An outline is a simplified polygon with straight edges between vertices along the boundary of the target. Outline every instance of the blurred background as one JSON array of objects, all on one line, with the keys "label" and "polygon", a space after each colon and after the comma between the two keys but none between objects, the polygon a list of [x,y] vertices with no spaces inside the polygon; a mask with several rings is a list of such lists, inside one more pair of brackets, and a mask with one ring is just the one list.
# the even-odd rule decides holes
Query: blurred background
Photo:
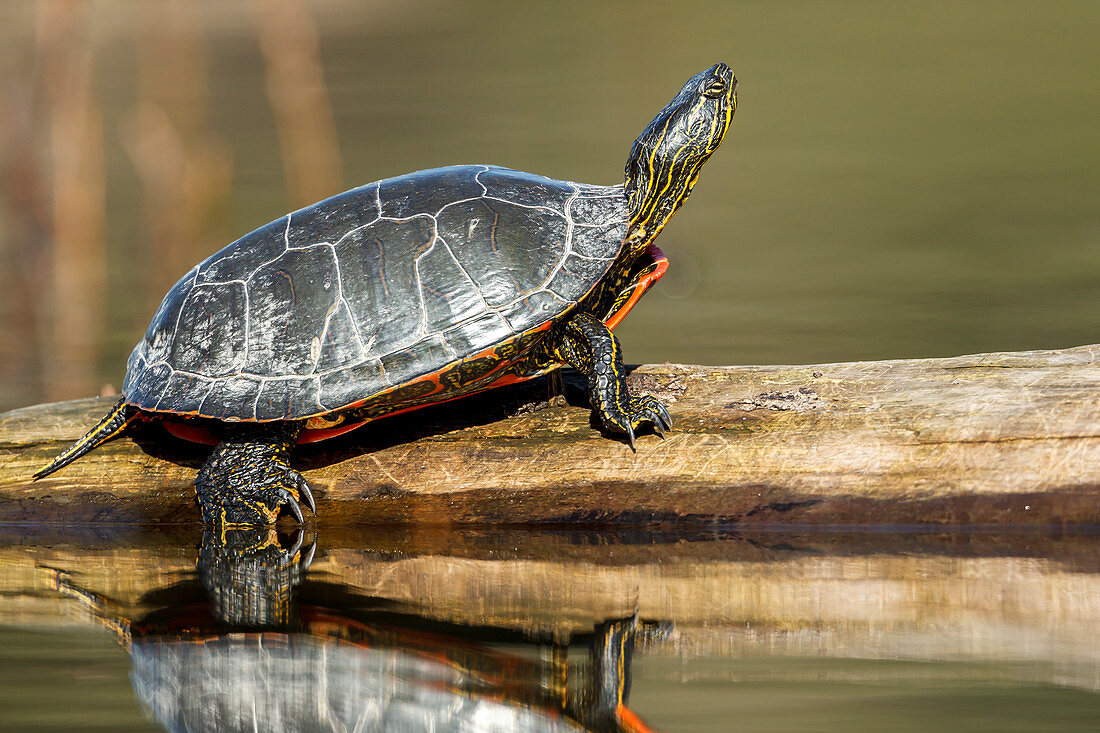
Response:
[{"label": "blurred background", "polygon": [[658,242],[673,261],[667,277],[619,329],[629,360],[722,364],[823,362],[1062,347],[1100,341],[1100,51],[1100,5],[1090,0],[1035,2],[566,2],[542,3],[349,0],[214,1],[7,0],[0,7],[0,401],[0,409],[109,392],[121,384],[126,360],[164,293],[191,265],[253,228],[344,188],[422,168],[458,163],[492,163],[589,183],[618,183],[633,138],[688,77],[718,60],[730,62],[738,74],[740,106],[730,134],[705,171],[691,200]]}]

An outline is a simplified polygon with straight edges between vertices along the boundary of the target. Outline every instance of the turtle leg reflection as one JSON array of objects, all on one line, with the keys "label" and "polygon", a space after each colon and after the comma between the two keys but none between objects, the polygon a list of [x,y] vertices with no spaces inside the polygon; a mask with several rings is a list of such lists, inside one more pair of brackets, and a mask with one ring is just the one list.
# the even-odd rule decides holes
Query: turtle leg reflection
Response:
[{"label": "turtle leg reflection", "polygon": [[577,719],[584,722],[589,730],[649,730],[626,705],[630,692],[632,658],[637,644],[644,646],[666,638],[672,627],[671,622],[642,622],[635,613],[629,617],[607,620],[595,627],[590,642],[587,662],[581,667],[578,683],[573,689],[569,705]]},{"label": "turtle leg reflection", "polygon": [[643,427],[650,424],[660,436],[671,427],[671,419],[664,405],[652,396],[633,397],[629,393],[626,383],[626,375],[620,343],[603,322],[591,314],[582,312],[575,315],[561,326],[551,338],[551,351],[557,359],[579,370],[587,378],[590,403],[607,429],[626,434],[633,449],[635,434]]},{"label": "turtle leg reflection", "polygon": [[304,532],[300,527],[288,547],[273,526],[263,527],[243,527],[216,531],[208,527],[204,533],[198,561],[199,575],[210,599],[212,615],[222,623],[234,626],[259,626],[284,627],[293,622],[293,588],[299,584],[312,562],[316,541],[304,546]]},{"label": "turtle leg reflection", "polygon": [[628,618],[605,622],[597,627],[592,642],[591,658],[593,667],[591,671],[593,700],[591,708],[592,722],[605,724],[610,721],[616,721],[621,718],[630,689],[630,669],[638,626],[637,615]]},{"label": "turtle leg reflection", "polygon": [[200,470],[195,482],[197,496],[205,522],[217,526],[261,525],[274,523],[281,507],[286,506],[300,522],[304,519],[298,502],[303,500],[312,511],[316,508],[306,479],[288,465],[301,425],[294,422],[275,422],[248,426],[238,425],[227,431],[222,443],[217,446]]}]

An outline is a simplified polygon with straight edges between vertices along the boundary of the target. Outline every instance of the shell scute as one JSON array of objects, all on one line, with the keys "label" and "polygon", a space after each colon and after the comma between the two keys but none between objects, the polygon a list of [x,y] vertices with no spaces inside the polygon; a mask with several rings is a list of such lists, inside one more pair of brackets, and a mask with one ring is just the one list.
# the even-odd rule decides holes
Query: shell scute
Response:
[{"label": "shell scute", "polygon": [[454,352],[447,348],[441,336],[437,334],[431,334],[407,349],[396,351],[381,357],[382,366],[392,383],[399,384],[409,381],[423,374],[422,365],[426,363],[435,363],[444,364],[456,358]]},{"label": "shell scute", "polygon": [[592,186],[585,189],[576,197],[570,200],[567,210],[567,216],[579,226],[598,226],[620,221],[625,222],[625,205],[621,212],[617,206],[618,199],[624,195],[621,187],[600,187]]},{"label": "shell scute", "polygon": [[513,171],[492,168],[479,174],[478,179],[485,187],[489,196],[495,199],[504,200],[520,206],[547,208],[555,212],[565,212],[567,201],[577,193],[577,185],[536,175],[528,175],[521,179],[513,175]]},{"label": "shell scute", "polygon": [[202,403],[201,413],[206,416],[232,421],[254,420],[257,399],[266,385],[264,381],[248,376],[232,379],[220,379],[213,382],[211,388]]},{"label": "shell scute", "polygon": [[167,359],[174,369],[190,373],[202,373],[215,378],[239,373],[245,366],[245,330],[248,300],[244,294],[245,284],[239,280],[225,283],[195,285],[190,292],[180,311],[175,332],[188,334],[187,338],[170,339]]},{"label": "shell scute", "polygon": [[573,231],[572,248],[572,254],[597,260],[601,260],[608,238],[621,238],[626,236],[626,222],[608,222],[593,226],[576,226]]},{"label": "shell scute", "polygon": [[502,201],[481,199],[449,207],[439,215],[439,234],[448,245],[463,269],[478,286],[487,305],[497,309],[525,296],[544,281],[566,251],[567,224],[563,214],[543,212]]},{"label": "shell scute", "polygon": [[144,364],[152,364],[166,360],[173,345],[181,313],[193,288],[197,271],[193,270],[172,287],[162,301],[147,330],[143,342],[138,346],[143,346],[142,355]]},{"label": "shell scute", "polygon": [[548,321],[571,305],[547,290],[538,290],[514,301],[499,311],[508,323],[513,332],[520,333],[525,330],[529,323],[538,323]]},{"label": "shell scute", "polygon": [[594,269],[589,261],[570,255],[554,274],[547,286],[548,290],[556,293],[565,292],[576,292],[583,289],[584,285],[591,281],[591,270]]},{"label": "shell scute", "polygon": [[284,235],[284,242],[288,248],[307,247],[322,243],[334,243],[356,227],[366,225],[378,219],[381,215],[378,205],[378,183],[372,183],[353,189],[321,202],[291,213]]},{"label": "shell scute", "polygon": [[178,371],[171,374],[158,405],[158,409],[180,413],[197,413],[210,388],[212,383],[199,377]]},{"label": "shell scute", "polygon": [[259,264],[273,260],[286,250],[286,232],[287,216],[269,223],[234,242],[208,258],[197,266],[196,283],[219,283],[235,280],[247,280],[255,271]]},{"label": "shell scute", "polygon": [[447,330],[443,334],[451,348],[458,354],[471,355],[477,353],[485,348],[484,343],[494,344],[501,343],[514,336],[513,330],[506,320],[497,312],[487,312],[456,327],[452,327]]},{"label": "shell scute", "polygon": [[317,372],[326,372],[340,368],[344,365],[360,361],[365,357],[366,352],[345,301],[341,301],[337,303],[322,334],[311,339],[311,356],[316,350],[317,356]]},{"label": "shell scute", "polygon": [[389,218],[407,218],[419,215],[433,216],[446,206],[458,200],[475,198],[483,195],[484,188],[477,179],[480,168],[468,166],[454,166],[446,168],[417,172],[383,182],[380,191],[383,216]]},{"label": "shell scute", "polygon": [[[161,362],[153,364],[146,364],[138,373],[134,384],[129,388],[145,397],[140,406],[153,409],[160,400],[173,372],[167,363]],[[128,371],[128,379],[131,372]]]},{"label": "shell scute", "polygon": [[447,246],[440,243],[429,252],[422,256],[418,264],[418,270],[425,272],[453,271],[457,276],[448,279],[436,281],[426,281],[422,278],[420,292],[423,298],[426,327],[428,331],[442,331],[454,324],[468,321],[485,313],[487,306],[484,297],[471,278],[465,274],[461,265]]},{"label": "shell scute", "polygon": [[255,399],[255,415],[260,416],[270,414],[317,414],[324,411],[318,401],[320,397],[320,386],[318,377],[301,377],[289,376],[262,380],[262,388]]},{"label": "shell scute", "polygon": [[[415,341],[417,331],[425,331],[423,306],[419,294],[418,259],[431,249],[434,238],[434,228],[430,219],[417,218],[406,222],[379,221],[343,239],[335,248],[340,265],[341,290],[369,356],[378,356],[407,346]],[[402,323],[406,328],[394,326]]]},{"label": "shell scute", "polygon": [[[289,250],[276,259],[257,270],[248,283],[248,339],[244,371],[252,375],[271,376],[310,374],[315,371],[319,356],[313,347],[312,340],[321,336],[328,314],[337,307],[337,288],[333,285],[338,275],[330,248],[322,248],[317,251]],[[224,359],[221,355],[208,352],[216,362]]]},{"label": "shell scute", "polygon": [[384,389],[392,385],[382,367],[380,360],[375,359],[359,363],[336,371],[320,374],[320,394],[319,399],[326,407],[334,409],[348,403],[343,402],[345,389],[347,384],[373,384],[380,385],[380,389]]}]

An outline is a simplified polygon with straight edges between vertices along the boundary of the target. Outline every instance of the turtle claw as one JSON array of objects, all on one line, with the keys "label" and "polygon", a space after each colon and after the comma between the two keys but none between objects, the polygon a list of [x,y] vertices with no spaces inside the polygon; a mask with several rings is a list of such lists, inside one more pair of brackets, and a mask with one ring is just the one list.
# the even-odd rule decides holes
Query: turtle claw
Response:
[{"label": "turtle claw", "polygon": [[604,426],[611,431],[624,434],[633,452],[637,452],[636,444],[638,434],[648,426],[664,440],[667,431],[671,429],[671,419],[665,407],[654,397],[648,395],[638,398],[631,398],[626,406],[613,403],[599,410]]},{"label": "turtle claw", "polygon": [[[298,527],[293,545],[283,553],[284,565],[292,563],[297,559],[297,565],[300,572],[305,572],[311,566],[317,547],[316,537],[312,539],[308,546],[305,547],[304,556],[300,554],[304,545],[305,533],[302,527]],[[268,531],[272,531],[269,527]]]},{"label": "turtle claw", "polygon": [[293,472],[294,478],[300,498],[304,501],[314,515],[316,515],[316,504],[308,483],[306,479],[299,473]]},{"label": "turtle claw", "polygon": [[663,404],[652,396],[646,395],[631,400],[631,424],[633,428],[639,429],[646,425],[650,425],[655,433],[664,439],[666,431],[671,430],[671,418]]},{"label": "turtle claw", "polygon": [[299,502],[304,502],[315,515],[316,511],[315,499],[304,477],[288,465],[290,442],[279,443],[269,436],[258,434],[254,440],[226,441],[218,445],[200,470],[195,482],[197,497],[207,523],[214,525],[243,526],[273,525],[281,509],[284,505],[300,524],[304,524],[304,515]]},{"label": "turtle claw", "polygon": [[317,547],[316,541],[312,541],[303,559],[300,563],[300,567],[303,572],[309,568],[313,561]]},{"label": "turtle claw", "polygon": [[665,430],[672,430],[672,419],[666,407],[660,401],[654,400],[656,408],[661,418],[661,421]]},{"label": "turtle claw", "polygon": [[298,532],[297,530],[295,541],[291,548],[287,552],[287,554],[290,558],[296,556],[304,543],[304,531],[299,527]]},{"label": "turtle claw", "polygon": [[280,487],[276,493],[281,499],[280,505],[288,506],[299,522],[304,523],[304,517],[298,502],[290,490],[284,487]]}]

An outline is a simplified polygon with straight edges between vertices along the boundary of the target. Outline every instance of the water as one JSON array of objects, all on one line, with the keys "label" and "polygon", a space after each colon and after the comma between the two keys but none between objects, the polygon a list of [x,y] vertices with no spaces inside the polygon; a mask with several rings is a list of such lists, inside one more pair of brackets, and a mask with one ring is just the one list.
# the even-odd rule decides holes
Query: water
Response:
[{"label": "water", "polygon": [[91,730],[228,729],[234,711],[260,716],[261,729],[330,729],[319,721],[388,718],[388,730],[419,730],[412,723],[455,714],[524,721],[501,730],[534,730],[566,719],[599,728],[601,670],[616,670],[614,650],[628,649],[623,677],[629,714],[658,730],[675,731],[919,731],[1094,730],[1100,714],[1100,648],[1094,632],[1100,611],[1096,537],[1035,533],[810,533],[767,531],[558,531],[332,528],[307,535],[294,555],[295,532],[275,540],[264,533],[231,535],[224,546],[214,535],[133,527],[120,529],[5,530],[0,551],[0,728],[8,730]]}]

